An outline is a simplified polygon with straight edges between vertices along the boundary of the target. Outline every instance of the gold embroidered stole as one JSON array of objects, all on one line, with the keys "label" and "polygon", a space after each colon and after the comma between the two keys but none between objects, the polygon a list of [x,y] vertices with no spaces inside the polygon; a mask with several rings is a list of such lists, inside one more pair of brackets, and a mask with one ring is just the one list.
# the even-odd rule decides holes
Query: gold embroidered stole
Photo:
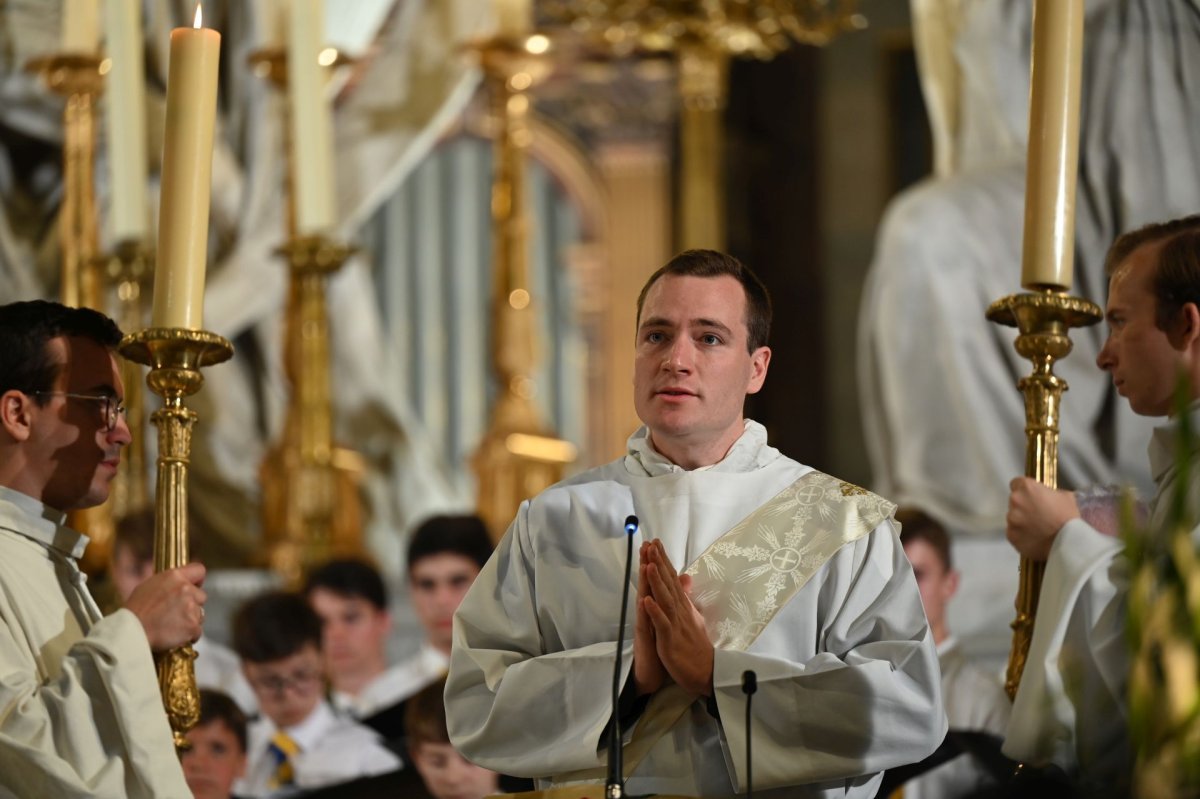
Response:
[{"label": "gold embroidered stole", "polygon": [[[868,534],[893,513],[896,505],[859,487],[814,470],[794,482],[717,539],[683,572],[693,577],[692,597],[704,617],[710,638],[718,649],[741,651],[749,647],[775,616],[841,547]],[[696,699],[672,682],[654,695],[637,724],[630,742],[624,746],[625,775],[631,773],[658,740],[670,730]],[[588,769],[554,776],[553,783],[605,778],[604,769]]]}]

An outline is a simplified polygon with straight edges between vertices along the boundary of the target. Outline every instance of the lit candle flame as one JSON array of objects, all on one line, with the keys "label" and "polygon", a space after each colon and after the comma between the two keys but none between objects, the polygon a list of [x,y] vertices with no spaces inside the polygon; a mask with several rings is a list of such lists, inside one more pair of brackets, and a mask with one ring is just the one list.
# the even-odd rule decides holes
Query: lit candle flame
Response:
[{"label": "lit candle flame", "polygon": [[194,28],[202,28],[202,3],[197,1],[193,24]]}]

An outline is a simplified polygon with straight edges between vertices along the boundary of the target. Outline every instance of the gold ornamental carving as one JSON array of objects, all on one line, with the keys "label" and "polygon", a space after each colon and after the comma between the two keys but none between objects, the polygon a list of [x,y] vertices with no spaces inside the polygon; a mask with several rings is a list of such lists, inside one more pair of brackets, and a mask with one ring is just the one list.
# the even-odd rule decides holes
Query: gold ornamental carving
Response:
[{"label": "gold ornamental carving", "polygon": [[[229,360],[233,353],[232,345],[225,339],[211,332],[178,328],[147,328],[126,336],[118,349],[130,361],[150,367],[146,381],[151,390],[162,398],[163,406],[150,417],[158,432],[158,450],[155,501],[155,570],[162,571],[185,565],[189,561],[188,506],[187,480],[193,428],[198,415],[184,404],[184,399],[198,391],[203,383],[202,368]],[[182,750],[188,747],[185,735],[199,720],[199,697],[194,670],[195,651],[190,645],[159,654],[156,659],[160,688],[177,749]]]},{"label": "gold ornamental carving", "polygon": [[862,28],[866,24],[855,0],[675,0],[550,0],[542,5],[546,16],[583,40],[587,49],[620,57],[643,54],[674,53],[677,66],[680,103],[680,185],[676,235],[680,249],[702,248],[725,249],[723,110],[726,104],[729,58],[750,57],[768,60],[797,42],[822,46],[841,32]]}]

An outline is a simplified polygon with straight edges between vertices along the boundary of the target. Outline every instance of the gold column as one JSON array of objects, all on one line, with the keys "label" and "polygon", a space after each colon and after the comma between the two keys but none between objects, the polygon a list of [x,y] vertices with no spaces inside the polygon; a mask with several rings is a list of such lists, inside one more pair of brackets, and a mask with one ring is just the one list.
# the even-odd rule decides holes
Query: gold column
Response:
[{"label": "gold column", "polygon": [[[1054,363],[1071,352],[1070,328],[1096,324],[1103,316],[1096,304],[1065,294],[1070,287],[1074,246],[1074,204],[1076,180],[1084,5],[1082,0],[1036,0],[1034,13],[1031,80],[1029,153],[1027,163],[1022,285],[1033,293],[1010,296],[993,303],[986,312],[988,320],[1019,328],[1015,345],[1019,354],[1032,362],[1033,372],[1017,383],[1025,398],[1026,475],[1051,488],[1057,488],[1057,473],[1060,401],[1067,384],[1053,373]],[[1010,698],[1016,697],[1031,642],[1045,564],[1022,557],[1012,644],[1004,687]]]},{"label": "gold column", "polygon": [[478,511],[498,539],[514,516],[520,502],[561,479],[564,467],[576,458],[574,446],[558,438],[542,424],[533,399],[536,387],[532,375],[536,360],[535,308],[529,288],[528,237],[529,220],[525,200],[524,158],[530,136],[527,121],[531,100],[526,92],[550,71],[545,55],[530,51],[529,44],[544,53],[544,36],[521,40],[499,37],[471,44],[480,57],[490,94],[495,131],[492,197],[493,328],[493,365],[499,389],[487,432],[472,462],[478,478]]},{"label": "gold column", "polygon": [[606,206],[610,215],[607,274],[603,275],[605,291],[603,346],[595,356],[602,359],[602,380],[596,389],[604,399],[607,420],[603,440],[588,453],[600,463],[624,455],[627,436],[641,425],[635,410],[632,383],[637,297],[641,287],[651,274],[672,256],[671,234],[670,157],[665,147],[656,142],[622,142],[601,145],[596,157],[608,196]]},{"label": "gold column", "polygon": [[[155,570],[160,571],[185,565],[189,559],[187,474],[190,456],[192,428],[197,420],[197,414],[183,404],[184,398],[197,392],[203,384],[201,368],[228,360],[233,354],[232,344],[212,332],[175,328],[147,328],[126,336],[120,346],[120,353],[131,361],[151,367],[146,381],[152,391],[162,397],[164,406],[150,417],[158,429],[158,448],[155,517]],[[160,688],[177,749],[188,748],[185,734],[199,719],[199,698],[194,671],[195,652],[190,645],[159,654],[156,659]]]},{"label": "gold column", "polygon": [[680,249],[710,249],[721,250],[725,247],[723,117],[725,105],[728,57],[723,53],[705,45],[692,43],[680,47],[678,55],[679,87],[681,102],[681,164],[678,232]]}]

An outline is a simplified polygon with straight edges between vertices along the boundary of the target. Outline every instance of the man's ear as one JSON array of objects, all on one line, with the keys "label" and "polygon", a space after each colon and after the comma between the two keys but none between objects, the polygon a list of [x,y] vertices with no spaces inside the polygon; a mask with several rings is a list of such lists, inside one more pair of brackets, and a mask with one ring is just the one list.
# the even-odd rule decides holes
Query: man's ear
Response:
[{"label": "man's ear", "polygon": [[763,386],[771,357],[771,351],[769,347],[763,346],[754,351],[751,355],[751,372],[746,394],[756,394]]},{"label": "man's ear", "polygon": [[0,427],[13,439],[17,441],[26,441],[31,434],[33,419],[33,401],[30,396],[20,391],[14,389],[6,392],[0,396]]},{"label": "man's ear", "polygon": [[1180,351],[1188,350],[1200,343],[1200,310],[1195,303],[1189,302],[1183,305],[1176,320],[1175,329],[1169,337],[1173,346]]}]

